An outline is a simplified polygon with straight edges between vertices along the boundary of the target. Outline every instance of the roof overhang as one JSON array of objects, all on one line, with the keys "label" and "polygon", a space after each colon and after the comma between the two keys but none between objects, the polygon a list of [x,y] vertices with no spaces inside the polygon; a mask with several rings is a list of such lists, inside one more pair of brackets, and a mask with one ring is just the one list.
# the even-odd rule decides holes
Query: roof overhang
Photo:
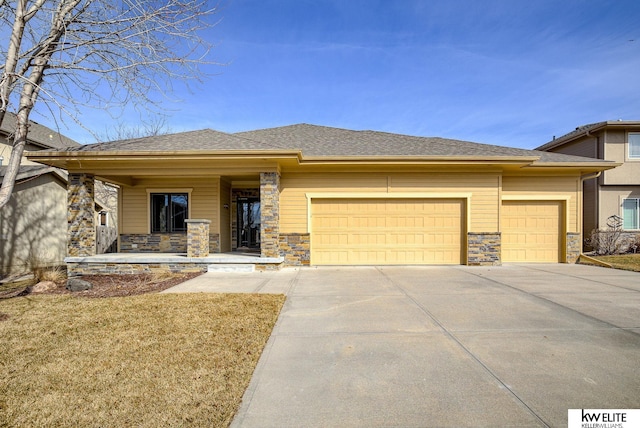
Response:
[{"label": "roof overhang", "polygon": [[310,167],[314,168],[341,169],[347,167],[364,168],[395,166],[445,168],[449,167],[496,168],[512,171],[526,169],[542,169],[548,171],[555,169],[579,171],[585,173],[603,171],[621,165],[617,163],[598,160],[579,162],[540,162],[540,156],[366,156],[303,156],[300,151],[284,150],[226,150],[218,151],[64,151],[32,152],[27,155],[30,160],[75,172],[87,172],[119,184],[133,185],[137,176],[201,176],[244,175],[290,168]]},{"label": "roof overhang", "polygon": [[622,163],[618,163],[607,161],[596,160],[593,162],[537,162],[522,168],[527,170],[550,171],[554,170],[575,171],[580,171],[581,174],[586,174],[600,172],[612,169],[622,165]]}]

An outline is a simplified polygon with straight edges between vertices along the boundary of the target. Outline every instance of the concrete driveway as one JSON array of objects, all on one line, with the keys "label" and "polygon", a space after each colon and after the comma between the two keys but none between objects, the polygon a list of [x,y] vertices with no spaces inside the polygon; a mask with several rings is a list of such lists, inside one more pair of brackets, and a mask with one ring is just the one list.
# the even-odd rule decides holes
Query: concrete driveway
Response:
[{"label": "concrete driveway", "polygon": [[182,291],[222,291],[285,292],[289,297],[261,358],[232,427],[320,427],[567,426],[567,410],[583,408],[617,409],[640,408],[640,274],[578,265],[527,265],[492,267],[375,267],[287,269],[279,272],[244,274],[204,274],[198,283],[184,283]]}]

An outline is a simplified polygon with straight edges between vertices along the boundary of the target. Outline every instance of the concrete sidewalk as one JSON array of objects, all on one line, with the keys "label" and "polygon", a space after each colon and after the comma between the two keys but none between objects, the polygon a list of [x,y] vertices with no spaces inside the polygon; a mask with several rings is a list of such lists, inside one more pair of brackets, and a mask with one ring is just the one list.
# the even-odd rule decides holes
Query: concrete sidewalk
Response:
[{"label": "concrete sidewalk", "polygon": [[508,265],[500,267],[376,267],[288,269],[284,271],[248,274],[206,274],[200,277],[204,282],[192,288],[197,291],[284,292],[289,296],[251,382],[232,427],[353,427],[374,426],[397,427],[488,426],[566,426],[568,408],[640,409],[640,274],[578,265]]}]

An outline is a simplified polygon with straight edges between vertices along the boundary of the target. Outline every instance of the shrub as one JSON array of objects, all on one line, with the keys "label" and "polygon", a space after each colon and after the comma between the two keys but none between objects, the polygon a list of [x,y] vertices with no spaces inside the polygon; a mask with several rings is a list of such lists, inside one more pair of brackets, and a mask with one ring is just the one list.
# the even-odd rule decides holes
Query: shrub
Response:
[{"label": "shrub", "polygon": [[57,264],[51,262],[50,259],[41,253],[35,252],[30,252],[28,257],[27,264],[30,273],[32,273],[36,281],[36,282],[45,281],[51,281],[56,283],[60,283],[66,280],[66,268]]},{"label": "shrub", "polygon": [[622,218],[616,215],[612,215],[607,220],[607,228],[603,230],[599,229],[593,230],[590,237],[586,240],[586,244],[592,248],[599,255],[611,255],[625,253],[635,244],[632,239],[630,239],[623,234],[622,224],[623,226]]}]

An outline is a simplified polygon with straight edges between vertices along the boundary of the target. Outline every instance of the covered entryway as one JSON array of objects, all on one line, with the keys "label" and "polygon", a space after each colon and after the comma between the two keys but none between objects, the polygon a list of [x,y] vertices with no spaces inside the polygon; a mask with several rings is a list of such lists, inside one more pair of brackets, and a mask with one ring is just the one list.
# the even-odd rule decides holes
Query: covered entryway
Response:
[{"label": "covered entryway", "polygon": [[311,203],[311,265],[324,265],[462,264],[462,256],[464,224],[464,201],[459,199],[329,199],[313,199]]},{"label": "covered entryway", "polygon": [[559,262],[563,260],[562,244],[564,211],[562,201],[503,201],[502,208],[502,262]]}]

